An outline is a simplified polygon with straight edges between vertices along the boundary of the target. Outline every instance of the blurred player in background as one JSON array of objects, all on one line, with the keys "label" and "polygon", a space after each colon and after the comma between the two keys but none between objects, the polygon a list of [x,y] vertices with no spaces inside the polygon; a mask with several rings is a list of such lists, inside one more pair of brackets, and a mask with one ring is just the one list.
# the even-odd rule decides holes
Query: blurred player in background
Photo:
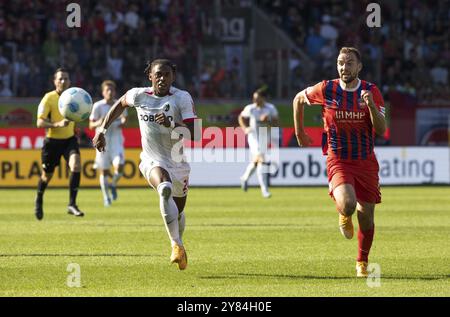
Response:
[{"label": "blurred player in background", "polygon": [[360,52],[356,48],[344,47],[340,51],[337,60],[338,79],[323,81],[298,93],[293,102],[295,130],[297,139],[300,146],[308,146],[313,140],[304,132],[303,113],[305,104],[321,106],[324,124],[323,151],[327,158],[327,168],[329,184],[329,193],[334,198],[339,216],[339,227],[345,238],[349,239],[353,238],[354,230],[352,216],[356,208],[359,225],[358,238],[358,253],[356,267],[358,277],[367,277],[368,256],[372,244],[374,233],[374,214],[375,204],[381,203],[381,194],[379,189],[378,164],[374,151],[374,132],[382,137],[386,129],[384,101],[378,88],[374,84],[357,78],[362,68]]},{"label": "blurred player in background", "polygon": [[76,199],[80,182],[80,178],[81,162],[78,142],[74,132],[75,123],[64,118],[60,113],[58,107],[59,96],[70,87],[69,73],[64,68],[58,68],[54,74],[54,80],[55,90],[45,94],[39,105],[37,115],[37,128],[46,128],[46,137],[44,140],[41,156],[42,162],[42,173],[38,183],[37,194],[35,202],[35,215],[38,220],[43,219],[43,195],[53,175],[55,169],[60,163],[61,156],[63,156],[70,169],[69,189],[70,193],[68,209],[68,213],[77,216],[83,216],[84,214],[76,204]]},{"label": "blurred player in background", "polygon": [[[127,111],[125,110],[110,126],[105,136],[108,146],[104,152],[96,151],[95,168],[99,170],[99,179],[105,207],[110,206],[112,200],[116,200],[118,196],[117,191],[117,183],[123,174],[124,158],[124,141],[122,132],[122,128],[125,124],[127,119]],[[95,103],[91,112],[89,125],[90,129],[98,129],[101,125],[106,115],[116,101],[115,97],[116,91],[116,84],[110,80],[105,80],[101,86],[103,99]],[[111,165],[113,165],[114,171],[112,178],[111,183],[107,182]],[[108,190],[111,190],[111,198]]]},{"label": "blurred player in background", "polygon": [[278,127],[278,113],[276,108],[273,104],[266,102],[266,95],[264,90],[260,89],[253,93],[253,103],[246,106],[241,113],[238,118],[240,126],[245,132],[248,137],[248,142],[252,158],[252,162],[247,167],[244,173],[241,177],[241,186],[244,191],[247,191],[248,185],[248,180],[252,174],[256,171],[262,194],[264,198],[269,198],[271,195],[268,189],[269,184],[268,180],[269,176],[268,172],[270,162],[266,162],[266,154],[269,148],[271,142],[278,142],[278,137],[272,134],[278,134],[270,131],[272,126]]},{"label": "blurred player in background", "polygon": [[[176,66],[170,61],[166,59],[157,59],[147,65],[145,72],[152,83],[152,87],[134,88],[130,90],[116,102],[107,114],[93,141],[95,148],[102,152],[108,145],[105,135],[106,131],[127,107],[136,107],[140,127],[142,147],[140,170],[149,183],[159,194],[160,208],[171,243],[172,247],[171,263],[177,263],[180,270],[186,269],[187,263],[187,257],[182,238],[185,226],[185,216],[184,209],[187,197],[190,167],[183,156],[175,155],[183,151],[182,138],[175,128],[183,127],[189,130],[182,133],[186,136],[189,132],[192,140],[197,140],[201,135],[197,128],[194,129],[196,116],[192,99],[189,93],[172,86],[176,75]],[[175,146],[179,147],[177,151],[173,151]]]}]

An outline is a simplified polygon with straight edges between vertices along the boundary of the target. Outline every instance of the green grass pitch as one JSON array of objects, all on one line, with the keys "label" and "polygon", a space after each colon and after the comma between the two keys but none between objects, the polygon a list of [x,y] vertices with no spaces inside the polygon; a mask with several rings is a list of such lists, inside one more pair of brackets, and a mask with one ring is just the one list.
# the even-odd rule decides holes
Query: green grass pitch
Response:
[{"label": "green grass pitch", "polygon": [[[189,265],[187,270],[181,271],[174,265],[169,264],[170,246],[161,218],[156,194],[149,189],[121,189],[119,199],[111,208],[103,208],[100,190],[79,190],[79,207],[86,212],[85,218],[75,218],[66,214],[68,190],[48,189],[45,198],[45,216],[42,222],[35,220],[33,213],[34,190],[0,190],[0,296],[347,296],[450,296],[450,187],[382,187],[383,203],[377,207],[375,239],[370,258],[372,263],[379,263],[381,270],[380,287],[369,287],[364,279],[356,279],[354,270],[357,247],[356,237],[349,241],[340,236],[337,224],[337,214],[325,187],[317,188],[272,188],[273,197],[268,200],[261,199],[258,188],[250,188],[247,194],[235,188],[215,189],[191,188],[187,205],[187,228],[184,238],[188,253]],[[69,287],[65,284],[70,273],[67,268],[69,263],[79,263],[81,271],[81,288]]]}]

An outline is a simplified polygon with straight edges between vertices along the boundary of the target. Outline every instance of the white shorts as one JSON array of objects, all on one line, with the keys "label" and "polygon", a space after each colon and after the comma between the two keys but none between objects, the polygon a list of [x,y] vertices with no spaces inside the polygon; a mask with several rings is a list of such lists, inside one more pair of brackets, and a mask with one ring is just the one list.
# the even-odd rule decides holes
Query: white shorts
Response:
[{"label": "white shorts", "polygon": [[150,174],[151,170],[155,167],[160,167],[164,169],[168,172],[172,182],[173,192],[173,197],[184,197],[188,194],[189,179],[190,167],[187,162],[183,162],[178,164],[174,167],[169,167],[163,162],[158,161],[154,160],[142,160],[139,166],[141,172],[151,186],[150,179]]},{"label": "white shorts", "polygon": [[269,146],[269,143],[265,140],[258,140],[254,135],[250,134],[248,136],[248,142],[250,151],[253,157],[258,156],[262,156],[263,159],[268,150]]},{"label": "white shorts", "polygon": [[96,156],[95,160],[94,169],[101,169],[105,170],[110,169],[111,165],[115,166],[122,165],[125,163],[124,153],[124,149],[123,146],[121,147],[111,147],[107,148],[107,150],[103,152],[96,151]]}]

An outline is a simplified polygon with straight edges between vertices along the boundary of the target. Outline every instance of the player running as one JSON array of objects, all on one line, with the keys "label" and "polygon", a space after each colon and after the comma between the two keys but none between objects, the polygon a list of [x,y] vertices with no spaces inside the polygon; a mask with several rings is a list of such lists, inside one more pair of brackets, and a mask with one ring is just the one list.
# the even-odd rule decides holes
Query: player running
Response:
[{"label": "player running", "polygon": [[[110,206],[112,200],[117,200],[117,183],[123,174],[124,158],[124,141],[122,131],[122,127],[126,124],[127,111],[125,110],[110,126],[107,133],[105,135],[106,141],[108,145],[107,149],[103,152],[96,151],[95,166],[99,171],[99,179],[104,201],[104,206]],[[102,123],[106,115],[116,101],[115,97],[116,91],[116,84],[110,80],[105,80],[101,86],[103,99],[95,103],[91,112],[89,125],[90,129],[94,129],[98,130]],[[114,170],[111,183],[108,182],[109,171],[112,163]],[[109,188],[111,191],[111,198],[109,194]]]},{"label": "player running", "polygon": [[140,127],[142,147],[140,170],[149,183],[159,193],[160,209],[172,246],[171,263],[177,263],[180,270],[186,269],[187,264],[187,255],[182,241],[182,237],[185,227],[185,216],[184,209],[187,196],[190,167],[183,156],[179,157],[177,153],[182,153],[182,136],[177,132],[182,127],[188,128],[182,135],[190,134],[192,140],[197,140],[200,136],[198,129],[194,127],[196,116],[192,99],[189,93],[172,86],[176,73],[176,66],[167,59],[157,59],[147,65],[145,72],[152,83],[151,87],[131,89],[115,103],[107,114],[101,126],[97,131],[93,141],[95,148],[102,152],[109,146],[104,135],[110,126],[122,113],[128,107],[136,107]]},{"label": "player running", "polygon": [[256,171],[263,198],[270,198],[271,195],[268,189],[268,173],[267,173],[269,162],[266,161],[266,153],[272,140],[277,140],[276,136],[272,135],[270,128],[272,126],[278,126],[278,114],[277,110],[273,104],[266,102],[266,96],[264,91],[260,89],[253,93],[253,103],[246,106],[241,113],[238,118],[240,126],[244,130],[248,137],[248,142],[252,158],[252,162],[247,167],[244,173],[241,177],[241,186],[244,191],[247,191],[248,185],[248,180],[252,174]]},{"label": "player running", "polygon": [[64,68],[58,68],[54,74],[54,80],[55,90],[45,94],[39,105],[37,115],[37,128],[46,128],[46,137],[44,141],[41,156],[43,169],[38,183],[37,196],[35,202],[35,215],[38,220],[42,220],[44,215],[43,208],[43,195],[53,175],[55,168],[60,164],[61,156],[63,156],[70,169],[69,189],[70,197],[68,208],[68,213],[77,216],[83,216],[84,214],[76,204],[76,199],[80,182],[81,161],[78,141],[74,133],[75,123],[64,118],[60,113],[58,109],[58,102],[61,94],[70,87],[69,73]]},{"label": "player running", "polygon": [[352,47],[343,47],[340,51],[337,61],[337,68],[340,79],[326,80],[305,89],[296,95],[293,102],[295,130],[297,139],[300,146],[308,146],[313,140],[304,132],[303,118],[304,104],[322,106],[322,115],[324,123],[323,151],[327,158],[327,167],[330,195],[334,198],[339,216],[339,225],[341,233],[349,240],[353,237],[354,231],[352,216],[356,208],[359,225],[358,236],[358,253],[356,267],[358,277],[367,277],[368,256],[372,244],[374,233],[374,214],[375,204],[381,203],[381,194],[379,189],[378,164],[374,151],[374,132],[379,135],[383,135],[386,128],[384,101],[378,88],[374,84],[357,78],[362,68],[360,51]]}]

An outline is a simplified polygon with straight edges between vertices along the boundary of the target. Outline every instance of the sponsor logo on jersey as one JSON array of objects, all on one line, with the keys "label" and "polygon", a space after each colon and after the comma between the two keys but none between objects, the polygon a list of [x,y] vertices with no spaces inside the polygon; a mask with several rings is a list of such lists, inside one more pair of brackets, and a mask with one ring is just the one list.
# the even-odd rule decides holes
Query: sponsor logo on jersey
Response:
[{"label": "sponsor logo on jersey", "polygon": [[348,111],[340,110],[335,112],[335,118],[338,120],[353,120],[358,121],[363,120],[365,116],[365,112],[357,111]]},{"label": "sponsor logo on jersey", "polygon": [[[139,119],[143,121],[150,122],[154,122],[155,120],[155,116],[157,115],[149,114],[140,114]],[[167,116],[167,117],[169,121],[173,121],[173,116]]]}]

